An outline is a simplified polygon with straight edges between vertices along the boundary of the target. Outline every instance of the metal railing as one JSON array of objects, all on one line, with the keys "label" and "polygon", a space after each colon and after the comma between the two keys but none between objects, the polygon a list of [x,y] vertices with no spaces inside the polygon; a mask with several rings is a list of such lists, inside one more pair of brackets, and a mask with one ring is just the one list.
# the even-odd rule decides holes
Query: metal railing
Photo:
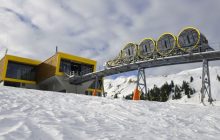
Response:
[{"label": "metal railing", "polygon": [[79,72],[71,71],[67,73],[68,72],[64,72],[66,76],[71,77],[79,77],[89,73],[92,73],[93,71],[93,69],[91,68],[87,69],[85,69]]}]

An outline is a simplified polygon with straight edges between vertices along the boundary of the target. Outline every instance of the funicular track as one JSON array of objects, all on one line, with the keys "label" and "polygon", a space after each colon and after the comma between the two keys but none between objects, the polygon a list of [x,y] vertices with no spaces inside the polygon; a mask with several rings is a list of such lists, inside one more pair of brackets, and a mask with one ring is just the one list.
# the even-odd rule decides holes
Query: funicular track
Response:
[{"label": "funicular track", "polygon": [[97,78],[95,77],[104,77],[116,74],[127,72],[131,71],[138,70],[138,68],[150,68],[163,66],[172,65],[183,64],[188,63],[203,62],[204,59],[208,61],[211,61],[220,60],[220,51],[208,51],[210,52],[205,52],[189,54],[175,56],[160,58],[151,60],[141,61],[134,63],[118,66],[109,68],[99,71],[87,74],[80,76],[73,76],[69,77],[69,82],[72,84],[80,84],[87,81],[94,80]]}]

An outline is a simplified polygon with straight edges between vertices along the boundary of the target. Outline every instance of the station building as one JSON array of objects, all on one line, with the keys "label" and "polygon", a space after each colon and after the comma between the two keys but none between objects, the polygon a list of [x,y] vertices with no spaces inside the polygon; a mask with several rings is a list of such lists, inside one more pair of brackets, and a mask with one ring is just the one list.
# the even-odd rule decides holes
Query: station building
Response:
[{"label": "station building", "polygon": [[[33,59],[10,55],[5,55],[0,61],[0,83],[5,86],[9,86],[26,88],[44,90],[50,91],[67,92],[86,94],[91,94],[94,89],[94,81],[90,81],[77,85],[70,84],[67,79],[69,74],[80,75],[78,76],[85,74],[93,72],[96,70],[96,61],[90,59],[72,55],[62,52],[58,52],[46,60],[42,62],[37,60],[33,60]],[[99,95],[102,91],[102,87],[98,87],[97,91]]]}]

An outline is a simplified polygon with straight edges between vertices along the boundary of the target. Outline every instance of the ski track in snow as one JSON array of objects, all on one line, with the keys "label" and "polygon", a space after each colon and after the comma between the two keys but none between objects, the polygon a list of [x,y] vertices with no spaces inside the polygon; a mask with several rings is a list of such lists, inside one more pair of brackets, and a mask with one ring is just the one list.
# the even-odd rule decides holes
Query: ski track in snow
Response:
[{"label": "ski track in snow", "polygon": [[72,94],[67,94],[34,90],[21,89],[8,87],[0,87],[0,140],[21,140],[25,139],[32,140],[113,140],[117,139],[128,140],[128,139],[159,140],[183,139],[187,140],[192,139],[206,140],[208,139],[219,140],[220,136],[220,106],[187,105],[174,103],[165,103],[142,101],[132,101],[117,99],[113,100],[113,99]]}]

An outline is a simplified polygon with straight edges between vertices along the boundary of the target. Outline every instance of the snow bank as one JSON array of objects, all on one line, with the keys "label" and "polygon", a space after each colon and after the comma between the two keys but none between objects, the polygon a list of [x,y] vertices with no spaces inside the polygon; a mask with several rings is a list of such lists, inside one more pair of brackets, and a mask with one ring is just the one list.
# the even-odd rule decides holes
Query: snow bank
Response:
[{"label": "snow bank", "polygon": [[[120,139],[124,140],[137,139],[149,140],[159,139],[175,140],[184,139],[202,139],[200,140],[214,139],[218,140],[220,136],[220,107],[216,106],[187,105],[172,103],[164,103],[143,101],[113,100],[108,98],[94,97],[82,95],[58,93],[54,92],[48,92],[7,87],[0,87],[0,140],[22,140],[26,139],[31,140],[111,140]],[[118,79],[118,82],[124,83],[124,79]]]}]

